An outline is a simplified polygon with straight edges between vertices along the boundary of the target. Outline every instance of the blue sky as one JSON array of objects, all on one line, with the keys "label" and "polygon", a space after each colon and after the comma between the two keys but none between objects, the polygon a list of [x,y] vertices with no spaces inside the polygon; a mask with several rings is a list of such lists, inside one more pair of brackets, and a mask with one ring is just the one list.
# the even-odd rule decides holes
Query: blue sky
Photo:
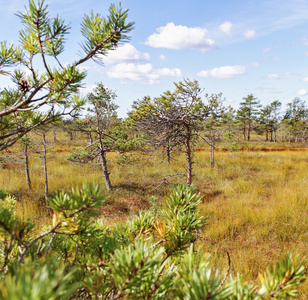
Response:
[{"label": "blue sky", "polygon": [[[174,88],[173,82],[178,82],[184,78],[197,79],[205,92],[209,94],[222,92],[226,102],[236,108],[243,97],[251,93],[265,105],[277,99],[285,105],[296,97],[307,100],[308,96],[308,0],[302,0],[185,0],[138,0],[122,0],[123,7],[129,9],[129,20],[135,22],[135,28],[131,34],[131,41],[106,57],[103,66],[90,62],[85,64],[88,74],[85,84],[84,92],[91,91],[97,81],[116,91],[120,117],[124,117],[131,108],[133,101],[148,95],[154,97]],[[80,25],[83,15],[92,11],[106,15],[110,2],[101,0],[46,0],[52,16],[59,15],[72,25],[68,38],[65,52],[61,58],[64,64],[78,58],[79,44],[82,40]],[[18,31],[21,27],[16,11],[23,11],[28,0],[0,0],[1,21],[0,19],[1,39],[18,44]],[[10,83],[1,76],[1,87],[6,86]]]}]

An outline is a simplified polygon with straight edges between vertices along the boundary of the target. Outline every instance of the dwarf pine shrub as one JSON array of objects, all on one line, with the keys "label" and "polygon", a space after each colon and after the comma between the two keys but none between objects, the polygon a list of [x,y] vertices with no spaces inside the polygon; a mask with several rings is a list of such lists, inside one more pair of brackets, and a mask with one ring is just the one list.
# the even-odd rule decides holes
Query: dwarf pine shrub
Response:
[{"label": "dwarf pine shrub", "polygon": [[213,271],[209,261],[209,253],[203,253],[201,248],[195,245],[200,231],[207,223],[207,219],[203,218],[198,211],[201,195],[195,192],[193,187],[182,185],[177,186],[162,206],[158,207],[158,211],[145,211],[124,223],[106,225],[99,215],[99,210],[103,209],[107,197],[99,184],[84,184],[83,189],[73,189],[69,192],[62,192],[50,199],[48,204],[54,213],[53,224],[37,232],[31,220],[22,220],[14,214],[14,203],[8,196],[0,201],[0,239],[1,244],[0,261],[0,299],[160,299],[285,299],[297,297],[297,286],[305,280],[304,262],[288,253],[278,264],[269,267],[265,273],[260,275],[260,286],[245,282],[240,274],[234,278],[227,278],[227,274]]}]

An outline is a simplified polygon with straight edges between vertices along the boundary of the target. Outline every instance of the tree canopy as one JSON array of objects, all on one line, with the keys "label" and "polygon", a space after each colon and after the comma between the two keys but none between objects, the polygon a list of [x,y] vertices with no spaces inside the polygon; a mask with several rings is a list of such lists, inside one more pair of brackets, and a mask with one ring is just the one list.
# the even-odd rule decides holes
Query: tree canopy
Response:
[{"label": "tree canopy", "polygon": [[175,84],[175,90],[172,94],[169,90],[159,97],[152,100],[148,97],[145,97],[140,101],[135,102],[130,117],[134,120],[135,124],[140,131],[148,135],[149,139],[157,147],[168,147],[168,149],[184,145],[185,149],[187,165],[186,176],[186,181],[189,185],[192,181],[192,144],[195,139],[197,131],[201,128],[201,124],[208,115],[207,108],[204,104],[201,98],[202,89],[200,87],[198,81],[194,80],[185,79]]},{"label": "tree canopy", "polygon": [[[80,59],[67,64],[60,63],[60,55],[65,51],[65,38],[69,34],[70,26],[59,17],[51,17],[47,6],[43,0],[36,3],[34,0],[29,0],[29,4],[24,13],[19,12],[18,15],[24,28],[19,32],[19,46],[9,45],[5,41],[0,43],[0,76],[9,76],[13,82],[13,87],[2,89],[0,93],[0,151],[12,145],[20,138],[35,127],[49,123],[64,115],[74,116],[85,102],[79,94],[79,90],[87,73],[79,68],[82,64],[91,59],[97,62],[101,63],[108,52],[116,49],[119,43],[129,40],[129,33],[133,28],[133,22],[127,22],[128,10],[122,8],[121,2],[118,7],[111,5],[107,17],[92,13],[84,16],[81,26],[81,31],[84,39],[81,43]],[[12,73],[8,68],[13,68]]]}]

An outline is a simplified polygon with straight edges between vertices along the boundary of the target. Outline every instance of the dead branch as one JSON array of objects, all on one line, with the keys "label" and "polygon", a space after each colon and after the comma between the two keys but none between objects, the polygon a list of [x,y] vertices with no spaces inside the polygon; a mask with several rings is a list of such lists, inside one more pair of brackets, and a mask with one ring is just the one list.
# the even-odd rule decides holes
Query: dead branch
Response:
[{"label": "dead branch", "polygon": [[229,274],[231,266],[231,261],[229,253],[226,251],[226,252],[228,259],[228,268],[226,273],[222,281],[218,287],[217,289],[219,290],[223,285],[225,282]]}]

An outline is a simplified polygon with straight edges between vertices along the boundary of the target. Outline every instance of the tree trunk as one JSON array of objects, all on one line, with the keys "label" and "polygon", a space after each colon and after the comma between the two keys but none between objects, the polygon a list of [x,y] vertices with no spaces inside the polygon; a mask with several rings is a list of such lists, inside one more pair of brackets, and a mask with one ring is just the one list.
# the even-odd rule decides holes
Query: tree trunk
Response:
[{"label": "tree trunk", "polygon": [[28,146],[29,145],[25,144],[24,152],[25,158],[25,166],[26,178],[29,190],[31,190],[31,181],[29,171],[29,166],[28,155],[29,157],[28,152]]},{"label": "tree trunk", "polygon": [[43,138],[44,154],[43,153],[44,166],[44,170],[45,186],[45,200],[47,200],[48,196],[48,181],[47,164],[47,148],[46,135],[44,131],[42,134]]},{"label": "tree trunk", "polygon": [[94,144],[93,143],[93,140],[92,133],[90,132],[88,132],[89,142],[90,140],[90,145]]},{"label": "tree trunk", "polygon": [[56,131],[57,130],[53,129],[54,143],[58,142],[57,138],[56,137]]},{"label": "tree trunk", "polygon": [[189,127],[185,122],[183,122],[184,128],[185,126],[186,134],[185,144],[186,154],[187,168],[186,177],[186,181],[189,186],[192,182],[192,160],[190,143],[191,139],[191,131]]},{"label": "tree trunk", "polygon": [[306,137],[305,132],[306,134],[306,127],[302,132],[302,143],[305,144],[306,142]]},{"label": "tree trunk", "polygon": [[106,187],[108,191],[112,190],[112,186],[110,180],[109,173],[107,168],[106,151],[102,148],[100,152],[102,162],[101,162],[103,174],[104,176]]},{"label": "tree trunk", "polygon": [[266,127],[266,141],[268,141],[268,129]]},{"label": "tree trunk", "polygon": [[243,136],[245,142],[246,140],[246,129],[244,124],[243,131]]},{"label": "tree trunk", "polygon": [[111,180],[110,182],[109,174],[107,166],[106,153],[106,149],[105,151],[104,146],[102,142],[102,136],[101,132],[98,132],[99,142],[100,146],[99,151],[100,149],[100,154],[102,170],[106,186],[106,189],[109,191],[113,190],[112,189]]},{"label": "tree trunk", "polygon": [[167,155],[167,164],[170,165],[171,157],[171,152],[169,142],[168,142],[166,151]]},{"label": "tree trunk", "polygon": [[211,166],[213,169],[215,162],[214,155],[215,149],[214,145],[211,145],[210,150],[210,160]]},{"label": "tree trunk", "polygon": [[273,130],[271,128],[270,134],[271,138],[270,141],[273,142]]}]

